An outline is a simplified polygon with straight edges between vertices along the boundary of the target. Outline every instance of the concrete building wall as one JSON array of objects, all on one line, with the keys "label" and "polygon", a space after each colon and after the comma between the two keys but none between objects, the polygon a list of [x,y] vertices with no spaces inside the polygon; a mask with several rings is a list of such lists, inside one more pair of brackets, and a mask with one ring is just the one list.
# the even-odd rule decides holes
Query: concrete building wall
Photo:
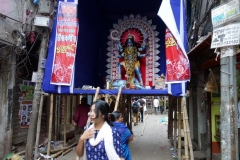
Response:
[{"label": "concrete building wall", "polygon": [[13,35],[13,31],[16,30],[22,32],[23,13],[24,9],[24,5],[25,1],[13,0],[1,0],[0,11],[0,159],[3,159],[7,154],[11,153],[12,146],[13,124],[13,119],[14,101],[15,93],[14,89],[15,85],[15,79],[16,57],[16,52],[15,48],[16,40]]},{"label": "concrete building wall", "polygon": [[26,14],[23,15],[23,13],[27,13],[22,11],[26,10],[25,3],[21,3],[21,1],[17,0],[1,0],[0,11],[0,40],[6,42],[13,43],[11,44],[16,44],[17,41],[15,37],[13,37],[13,31],[16,30],[20,32],[22,32],[22,28],[23,16],[24,16],[26,20]]},{"label": "concrete building wall", "polygon": [[[11,50],[3,50],[2,48],[0,55],[0,60],[1,58],[0,65],[0,159],[3,159],[4,155],[5,155],[11,152],[12,144],[12,115],[14,103],[13,99],[14,95],[14,91],[13,90],[15,78],[14,76],[15,68],[15,53]],[[8,57],[3,60],[2,61],[3,57]]]}]

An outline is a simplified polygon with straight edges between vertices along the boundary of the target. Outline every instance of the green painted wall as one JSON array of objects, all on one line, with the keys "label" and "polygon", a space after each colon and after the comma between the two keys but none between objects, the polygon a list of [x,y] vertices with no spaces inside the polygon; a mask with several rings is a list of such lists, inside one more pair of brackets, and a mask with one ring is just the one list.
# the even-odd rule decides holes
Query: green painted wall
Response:
[{"label": "green painted wall", "polygon": [[212,142],[220,142],[220,139],[219,139],[215,137],[216,135],[216,115],[219,115],[220,117],[220,97],[212,97],[212,103],[213,101],[211,108],[211,112],[212,128]]}]

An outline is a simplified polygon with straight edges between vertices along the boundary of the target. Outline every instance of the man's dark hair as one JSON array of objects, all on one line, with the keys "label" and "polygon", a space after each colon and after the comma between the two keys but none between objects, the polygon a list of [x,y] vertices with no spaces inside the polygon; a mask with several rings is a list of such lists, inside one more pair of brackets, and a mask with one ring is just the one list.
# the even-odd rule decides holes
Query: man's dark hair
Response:
[{"label": "man's dark hair", "polygon": [[138,99],[136,96],[134,100],[137,101]]},{"label": "man's dark hair", "polygon": [[140,106],[142,106],[146,103],[145,102],[143,99],[139,99],[138,101],[140,104]]},{"label": "man's dark hair", "polygon": [[82,101],[86,103],[87,102],[87,98],[86,97],[82,97],[81,100]]}]

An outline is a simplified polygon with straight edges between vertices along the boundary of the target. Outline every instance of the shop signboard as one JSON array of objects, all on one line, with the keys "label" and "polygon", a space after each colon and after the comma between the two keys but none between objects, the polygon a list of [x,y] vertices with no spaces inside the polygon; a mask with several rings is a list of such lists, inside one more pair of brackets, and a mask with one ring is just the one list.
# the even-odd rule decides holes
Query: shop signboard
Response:
[{"label": "shop signboard", "polygon": [[211,48],[217,48],[227,46],[231,46],[240,44],[239,38],[240,30],[240,23],[234,23],[227,25],[223,27],[213,29],[213,34],[212,39]]},{"label": "shop signboard", "polygon": [[212,23],[213,27],[218,27],[218,26],[226,24],[226,23],[234,21],[240,18],[239,5],[239,1],[237,0],[233,0],[229,2],[212,9],[211,11],[211,15]]}]

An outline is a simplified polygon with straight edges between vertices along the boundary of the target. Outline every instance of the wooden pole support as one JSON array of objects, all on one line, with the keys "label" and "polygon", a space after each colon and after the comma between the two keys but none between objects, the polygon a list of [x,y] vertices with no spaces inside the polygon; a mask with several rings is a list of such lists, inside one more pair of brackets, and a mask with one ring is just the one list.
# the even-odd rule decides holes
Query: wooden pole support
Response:
[{"label": "wooden pole support", "polygon": [[175,105],[171,107],[175,108],[174,109],[174,131],[173,138],[174,136],[173,140],[174,152],[178,151],[177,150],[176,147],[177,149],[177,105],[173,104]]},{"label": "wooden pole support", "polygon": [[55,158],[61,155],[64,150],[62,150],[58,152],[51,156],[53,158]]},{"label": "wooden pole support", "polygon": [[62,155],[63,156],[67,154],[68,153],[73,150],[73,148],[69,148],[69,149],[63,152]]},{"label": "wooden pole support", "polygon": [[178,159],[181,159],[181,135],[182,137],[181,132],[181,124],[182,120],[181,115],[181,98],[178,98]]},{"label": "wooden pole support", "polygon": [[100,90],[100,87],[97,87],[93,101],[93,102],[96,101]]},{"label": "wooden pole support", "polygon": [[118,91],[117,99],[116,99],[114,111],[117,111],[120,97],[121,96],[122,88],[121,86]]},{"label": "wooden pole support", "polygon": [[184,118],[186,125],[186,131],[188,139],[188,143],[190,152],[190,156],[191,160],[194,160],[194,156],[193,151],[191,138],[190,133],[189,125],[188,121],[188,117],[186,107],[186,99],[187,98],[183,97],[183,110]]},{"label": "wooden pole support", "polygon": [[52,127],[53,112],[53,94],[51,94],[50,97],[50,110],[49,125],[48,140],[48,141],[47,155],[51,156],[50,155],[51,145],[51,141]]},{"label": "wooden pole support", "polygon": [[148,118],[148,114],[144,121],[144,124],[141,135],[142,137],[145,129],[146,123],[146,119]]},{"label": "wooden pole support", "polygon": [[184,157],[185,155],[185,160],[189,160],[188,146],[188,141],[186,129],[186,124],[185,120],[183,120],[184,132],[184,149],[185,153]]},{"label": "wooden pole support", "polygon": [[37,128],[36,140],[35,145],[34,159],[37,159],[38,155],[38,150],[39,146],[38,148],[39,142],[40,133],[41,127],[41,121],[42,115],[43,101],[44,95],[42,94],[39,96],[41,97],[40,100],[39,111],[38,115]]}]

